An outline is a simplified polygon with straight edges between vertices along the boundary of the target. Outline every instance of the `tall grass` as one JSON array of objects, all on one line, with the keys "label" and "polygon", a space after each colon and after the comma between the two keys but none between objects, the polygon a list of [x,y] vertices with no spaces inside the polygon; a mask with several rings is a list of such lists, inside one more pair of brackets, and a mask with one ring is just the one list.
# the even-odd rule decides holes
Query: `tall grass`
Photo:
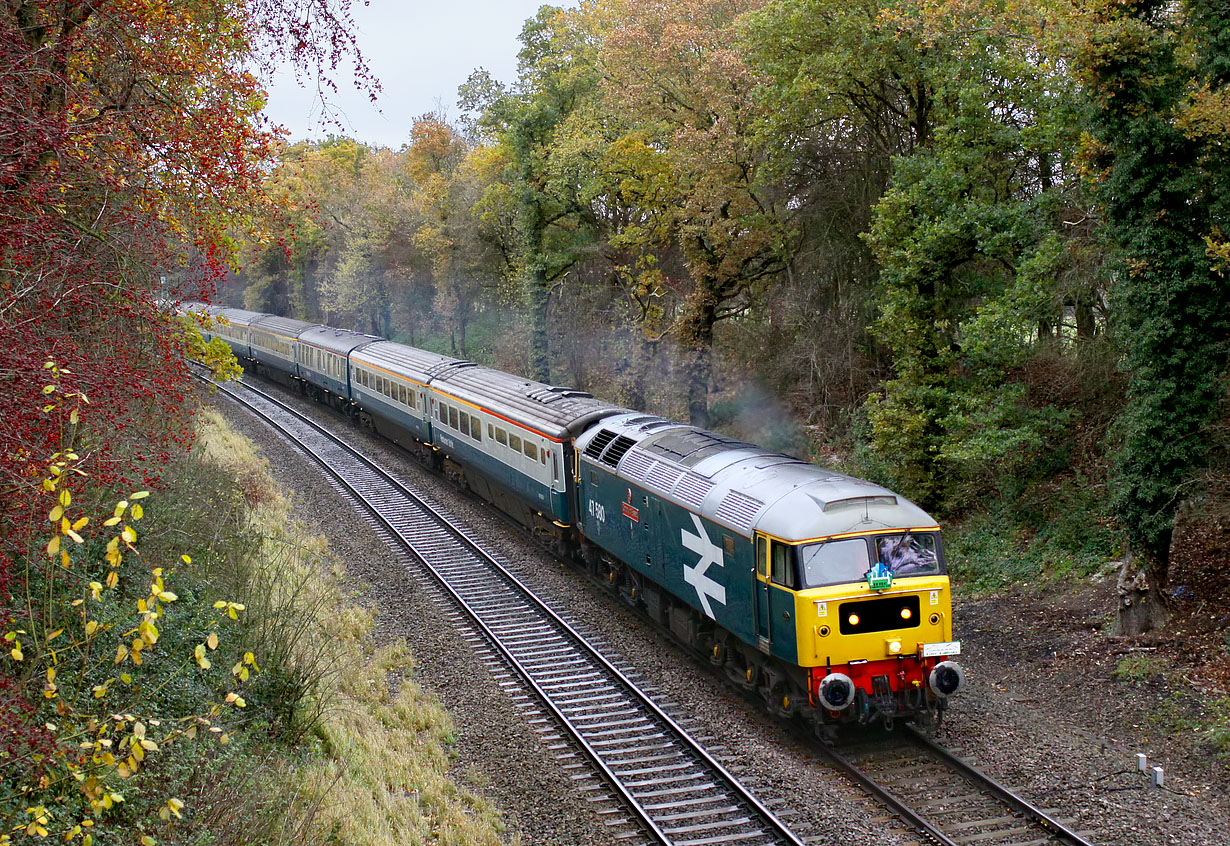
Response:
[{"label": "tall grass", "polygon": [[174,574],[181,593],[176,610],[187,620],[197,614],[220,616],[213,603],[223,601],[244,606],[235,624],[242,651],[253,653],[256,669],[243,687],[247,705],[227,727],[228,744],[214,744],[203,757],[186,745],[141,776],[185,800],[184,821],[156,832],[158,841],[223,846],[254,844],[393,846],[421,843],[500,844],[500,815],[486,800],[450,780],[450,741],[456,731],[447,713],[409,677],[414,661],[403,641],[375,648],[372,614],[348,601],[340,570],[329,559],[327,538],[316,536],[295,519],[292,502],[278,490],[252,444],[229,429],[215,412],[202,412],[199,444],[173,471],[175,486],[146,541],[148,555],[192,545],[192,561]]}]

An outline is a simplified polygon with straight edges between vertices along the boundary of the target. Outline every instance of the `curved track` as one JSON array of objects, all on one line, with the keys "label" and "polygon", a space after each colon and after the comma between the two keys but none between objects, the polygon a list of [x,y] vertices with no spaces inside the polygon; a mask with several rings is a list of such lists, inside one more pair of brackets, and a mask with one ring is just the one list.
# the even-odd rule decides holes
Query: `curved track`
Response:
[{"label": "curved track", "polygon": [[225,393],[281,431],[330,473],[335,483],[423,563],[494,648],[601,773],[655,843],[691,846],[721,843],[802,845],[802,841],[644,692],[452,521],[432,510],[419,496],[323,429],[269,395],[247,384],[243,393],[223,385]]},{"label": "curved track", "polygon": [[1042,846],[1046,844],[1066,844],[1070,846],[1093,846],[1087,840],[1044,811],[1036,807],[913,728],[908,726],[903,734],[883,735],[877,739],[841,749],[825,745],[822,750],[829,761],[921,833],[927,842],[943,846],[974,844],[981,846]]}]

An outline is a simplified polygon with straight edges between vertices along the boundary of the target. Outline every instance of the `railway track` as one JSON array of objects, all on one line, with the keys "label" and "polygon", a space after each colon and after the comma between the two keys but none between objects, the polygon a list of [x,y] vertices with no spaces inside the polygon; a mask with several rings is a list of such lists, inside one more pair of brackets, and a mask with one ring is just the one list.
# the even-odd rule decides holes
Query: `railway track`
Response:
[{"label": "railway track", "polygon": [[[536,702],[556,731],[581,753],[650,842],[688,846],[723,843],[794,844],[813,842],[796,835],[623,671],[554,612],[454,521],[435,512],[423,499],[323,428],[246,381],[242,393],[226,385],[220,390],[283,433],[327,470],[335,486],[364,509],[375,523],[420,561],[494,658]],[[1085,838],[908,726],[903,732],[842,746],[820,745],[826,761],[918,832],[923,842],[943,846],[1042,846],[1047,843],[1092,846]]]},{"label": "railway track", "polygon": [[271,396],[247,384],[243,393],[222,385],[222,391],[286,435],[329,472],[335,484],[416,557],[429,571],[495,651],[611,787],[653,843],[687,846],[726,843],[800,845],[804,843],[694,738],[594,646],[533,594],[460,526],[432,510],[419,496],[322,428]]},{"label": "railway track", "polygon": [[901,732],[870,737],[844,747],[822,746],[827,760],[922,834],[926,842],[943,846],[1045,846],[1052,843],[1067,846],[1092,846],[1088,840],[1045,811],[1033,805],[909,725]]}]

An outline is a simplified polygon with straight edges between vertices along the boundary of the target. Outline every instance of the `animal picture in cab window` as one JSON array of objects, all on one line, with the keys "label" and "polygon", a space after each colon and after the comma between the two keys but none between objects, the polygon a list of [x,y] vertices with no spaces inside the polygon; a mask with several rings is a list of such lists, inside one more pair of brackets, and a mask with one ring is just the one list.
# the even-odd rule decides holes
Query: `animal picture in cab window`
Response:
[{"label": "animal picture in cab window", "polygon": [[940,573],[934,538],[928,535],[917,536],[907,533],[903,535],[891,535],[881,537],[876,540],[876,547],[879,560],[884,563],[893,574],[898,576],[913,575],[932,575]]}]

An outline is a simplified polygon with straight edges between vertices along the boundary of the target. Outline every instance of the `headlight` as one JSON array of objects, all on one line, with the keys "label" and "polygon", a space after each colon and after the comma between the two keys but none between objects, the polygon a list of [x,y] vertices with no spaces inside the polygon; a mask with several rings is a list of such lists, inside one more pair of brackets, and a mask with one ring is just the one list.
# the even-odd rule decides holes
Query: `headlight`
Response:
[{"label": "headlight", "polygon": [[901,641],[893,639],[886,641],[886,648],[889,655],[895,656],[900,654],[902,649]]}]

